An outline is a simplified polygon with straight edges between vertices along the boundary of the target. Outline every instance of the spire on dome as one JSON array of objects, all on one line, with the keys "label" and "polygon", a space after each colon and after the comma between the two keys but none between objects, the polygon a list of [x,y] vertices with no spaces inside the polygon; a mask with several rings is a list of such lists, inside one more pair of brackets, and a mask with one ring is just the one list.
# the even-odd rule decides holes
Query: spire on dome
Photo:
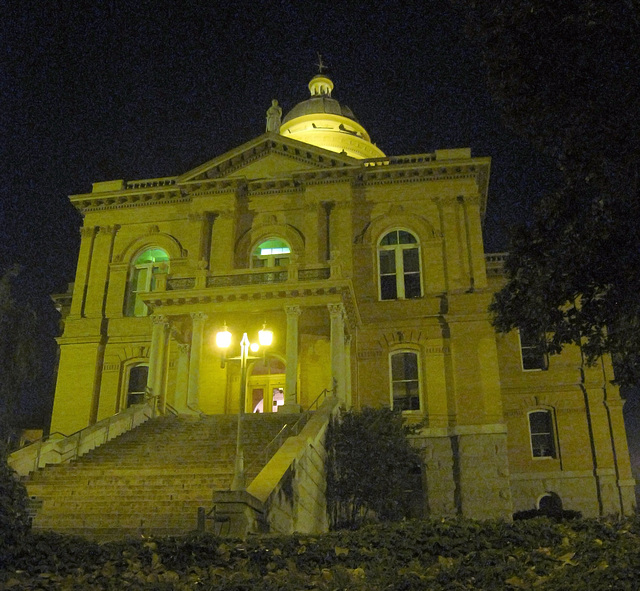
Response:
[{"label": "spire on dome", "polygon": [[328,70],[327,66],[323,63],[321,54],[317,52],[318,60],[318,73],[310,82],[308,86],[312,97],[324,96],[331,97],[331,93],[334,87],[333,83],[327,76],[323,74],[323,70]]}]

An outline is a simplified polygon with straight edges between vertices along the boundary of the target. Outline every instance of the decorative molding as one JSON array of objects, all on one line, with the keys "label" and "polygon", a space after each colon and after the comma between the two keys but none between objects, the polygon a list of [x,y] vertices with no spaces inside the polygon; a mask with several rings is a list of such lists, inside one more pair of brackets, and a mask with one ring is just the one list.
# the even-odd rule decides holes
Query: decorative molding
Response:
[{"label": "decorative molding", "polygon": [[147,234],[151,235],[160,233],[160,231],[159,226],[155,224],[152,224],[147,227]]},{"label": "decorative molding", "polygon": [[120,228],[120,226],[118,225],[107,225],[105,226],[99,226],[98,229],[98,233],[101,234],[113,236]]},{"label": "decorative molding", "polygon": [[288,317],[289,316],[300,316],[300,315],[302,311],[302,307],[298,305],[288,305],[290,306],[285,306],[285,311]]},{"label": "decorative molding", "polygon": [[370,359],[374,359],[381,358],[384,353],[381,349],[377,349],[373,350],[369,350],[359,351],[356,358],[363,360]]},{"label": "decorative molding", "polygon": [[116,363],[110,362],[112,363],[104,363],[103,366],[103,372],[112,372],[119,371],[120,367],[120,363]]}]

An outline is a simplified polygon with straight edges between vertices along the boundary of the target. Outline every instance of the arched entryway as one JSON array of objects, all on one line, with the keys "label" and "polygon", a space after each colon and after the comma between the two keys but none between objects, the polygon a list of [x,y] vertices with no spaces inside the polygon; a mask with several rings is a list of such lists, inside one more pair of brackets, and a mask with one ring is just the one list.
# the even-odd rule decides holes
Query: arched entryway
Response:
[{"label": "arched entryway", "polygon": [[276,357],[270,357],[256,361],[250,369],[250,375],[248,379],[248,401],[249,411],[254,413],[271,412],[277,412],[279,407],[284,404],[285,373],[285,362]]}]

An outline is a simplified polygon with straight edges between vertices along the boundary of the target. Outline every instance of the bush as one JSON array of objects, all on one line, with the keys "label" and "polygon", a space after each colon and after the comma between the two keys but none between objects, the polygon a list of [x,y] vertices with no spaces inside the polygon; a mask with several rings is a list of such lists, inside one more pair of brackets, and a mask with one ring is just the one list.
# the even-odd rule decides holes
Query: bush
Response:
[{"label": "bush", "polygon": [[373,516],[380,521],[392,521],[411,516],[416,498],[422,499],[420,459],[406,437],[409,431],[404,424],[401,413],[393,410],[364,408],[361,412],[349,411],[343,414],[339,420],[332,420],[327,433],[327,505],[332,528],[356,528]]},{"label": "bush", "polygon": [[0,451],[0,533],[0,564],[8,557],[14,547],[19,544],[30,529],[30,518],[28,510],[28,498],[26,489],[14,471],[7,463],[5,450]]},{"label": "bush", "polygon": [[556,510],[533,509],[520,511],[513,514],[513,520],[523,520],[532,519],[540,517],[547,517],[556,521],[578,519],[582,518],[581,512],[569,510]]}]

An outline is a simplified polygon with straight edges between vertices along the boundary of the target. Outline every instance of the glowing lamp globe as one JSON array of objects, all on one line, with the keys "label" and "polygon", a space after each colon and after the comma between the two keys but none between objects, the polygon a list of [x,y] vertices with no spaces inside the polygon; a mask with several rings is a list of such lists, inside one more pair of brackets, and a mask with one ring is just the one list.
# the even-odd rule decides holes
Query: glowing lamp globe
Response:
[{"label": "glowing lamp globe", "polygon": [[273,340],[273,332],[263,327],[263,329],[259,331],[258,336],[260,345],[266,347],[271,345]]},{"label": "glowing lamp globe", "polygon": [[223,349],[227,349],[231,344],[232,335],[225,327],[224,330],[220,331],[216,334],[216,344],[219,348]]}]

